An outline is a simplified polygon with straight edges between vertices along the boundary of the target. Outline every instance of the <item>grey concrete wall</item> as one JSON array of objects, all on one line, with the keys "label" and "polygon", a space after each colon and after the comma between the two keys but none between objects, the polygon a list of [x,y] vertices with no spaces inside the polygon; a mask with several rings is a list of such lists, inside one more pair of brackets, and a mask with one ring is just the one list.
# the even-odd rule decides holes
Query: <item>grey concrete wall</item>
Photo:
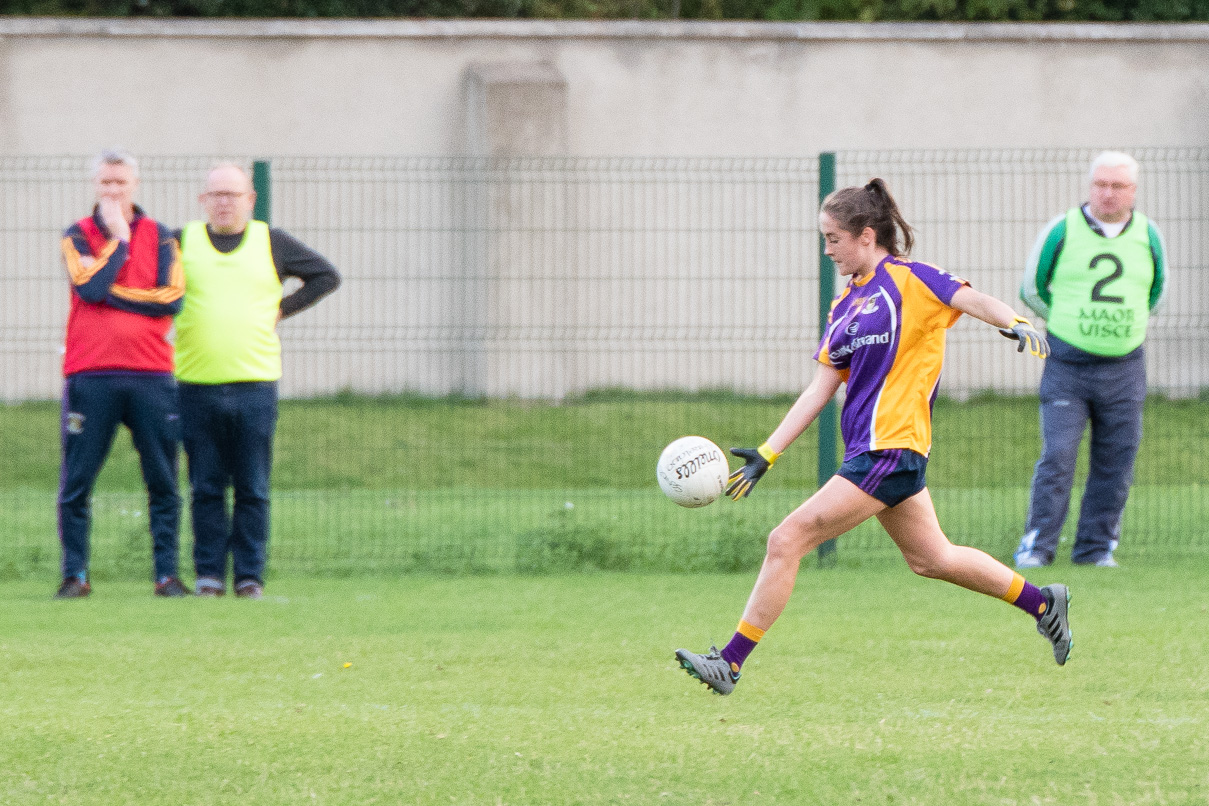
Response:
[{"label": "grey concrete wall", "polygon": [[1095,146],[1107,141],[1133,145],[1202,145],[1209,140],[1209,25],[734,23],[665,22],[45,20],[0,18],[0,154],[76,154],[118,141],[143,154],[450,154],[467,152],[465,79],[473,64],[545,63],[566,78],[567,152],[576,155],[805,155],[838,148]]}]

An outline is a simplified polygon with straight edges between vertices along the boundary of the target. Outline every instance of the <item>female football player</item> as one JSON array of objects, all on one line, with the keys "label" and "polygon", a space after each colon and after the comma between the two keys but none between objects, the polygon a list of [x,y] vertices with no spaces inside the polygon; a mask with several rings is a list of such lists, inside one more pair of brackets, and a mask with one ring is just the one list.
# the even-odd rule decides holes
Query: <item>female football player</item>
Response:
[{"label": "female football player", "polygon": [[744,497],[818,415],[843,382],[848,385],[840,422],[846,453],[839,472],[771,532],[761,570],[733,638],[720,652],[714,647],[704,655],[680,649],[675,654],[683,669],[720,695],[732,692],[744,661],[787,606],[803,556],[827,541],[876,516],[915,573],[1005,600],[1035,617],[1038,631],[1050,640],[1056,662],[1064,665],[1071,647],[1067,587],[1057,584],[1039,588],[981,550],[951,544],[940,527],[924,478],[931,442],[931,407],[936,395],[947,330],[964,312],[991,325],[1041,359],[1049,352],[1044,338],[1004,302],[974,290],[964,281],[930,265],[906,260],[913,243],[912,232],[881,178],[864,185],[837,190],[825,199],[818,219],[826,253],[849,282],[833,302],[824,336],[814,357],[819,364],[814,378],[764,444],[754,449],[732,449],[746,464],[731,475],[727,493],[736,501]]}]

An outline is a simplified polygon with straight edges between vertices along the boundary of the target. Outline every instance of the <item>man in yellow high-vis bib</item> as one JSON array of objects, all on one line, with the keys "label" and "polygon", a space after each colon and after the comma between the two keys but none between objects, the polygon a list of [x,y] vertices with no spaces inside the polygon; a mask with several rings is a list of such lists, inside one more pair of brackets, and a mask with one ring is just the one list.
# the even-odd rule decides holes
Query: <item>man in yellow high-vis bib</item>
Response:
[{"label": "man in yellow high-vis bib", "polygon": [[[197,596],[219,596],[226,592],[227,558],[231,557],[235,595],[249,599],[263,596],[269,529],[270,468],[277,415],[278,382],[282,374],[281,345],[275,328],[279,320],[304,310],[338,287],[341,277],[329,261],[285,232],[251,218],[256,196],[249,175],[238,165],[223,162],[210,170],[200,198],[208,220],[188,223],[179,233],[186,286],[186,302],[176,321],[176,376],[179,382],[183,444],[188,458]],[[282,284],[285,277],[297,277],[303,284],[283,299]],[[227,515],[226,489],[233,488],[234,510]]]}]

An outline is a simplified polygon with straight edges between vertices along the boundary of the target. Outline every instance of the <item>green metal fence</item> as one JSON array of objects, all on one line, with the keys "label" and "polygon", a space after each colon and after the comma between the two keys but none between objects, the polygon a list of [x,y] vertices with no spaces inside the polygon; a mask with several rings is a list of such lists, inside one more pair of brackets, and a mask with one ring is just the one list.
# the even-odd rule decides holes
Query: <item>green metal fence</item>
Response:
[{"label": "green metal fence", "polygon": [[[811,376],[823,297],[835,287],[821,263],[815,215],[832,160],[836,187],[884,176],[918,233],[915,256],[968,278],[977,287],[1014,302],[1025,256],[1043,222],[1083,199],[1092,150],[999,151],[841,152],[816,159],[660,159],[278,158],[261,162],[262,203],[271,202],[272,221],[329,256],[346,278],[340,292],[281,326],[286,377],[274,475],[273,568],[316,572],[533,572],[602,568],[737,570],[758,564],[766,531],[811,491],[834,458],[810,431],[747,501],[681,511],[658,495],[653,463],[666,441],[698,432],[725,446],[758,443]],[[58,555],[53,508],[58,456],[59,349],[69,293],[56,248],[60,231],[89,209],[88,157],[0,158],[4,237],[0,252],[0,429],[0,574],[52,573]],[[1209,149],[1135,149],[1143,168],[1138,205],[1164,229],[1172,263],[1168,302],[1152,327],[1148,351],[1152,398],[1120,555],[1205,549],[1205,355]],[[1039,451],[1035,393],[1040,363],[1019,358],[991,328],[964,321],[951,334],[929,479],[943,523],[954,538],[1006,556],[1022,529],[1030,471]],[[98,574],[142,574],[148,569],[145,504],[132,451],[123,437],[97,487],[93,561]],[[172,225],[194,218],[209,157],[152,157],[142,160],[142,202],[151,214]],[[873,525],[839,540],[841,557],[890,553],[889,541]]]}]

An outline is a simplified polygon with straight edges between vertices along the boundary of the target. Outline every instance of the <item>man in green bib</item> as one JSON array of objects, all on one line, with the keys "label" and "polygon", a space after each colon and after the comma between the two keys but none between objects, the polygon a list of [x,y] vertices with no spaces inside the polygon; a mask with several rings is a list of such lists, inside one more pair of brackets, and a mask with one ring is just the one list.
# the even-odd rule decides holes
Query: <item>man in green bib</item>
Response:
[{"label": "man in green bib", "polygon": [[[179,234],[187,300],[176,320],[176,375],[179,382],[183,444],[188,458],[197,595],[220,596],[226,591],[227,557],[232,559],[235,595],[259,599],[263,592],[269,530],[270,469],[277,414],[278,382],[282,375],[281,348],[275,325],[282,319],[309,307],[340,284],[339,273],[326,259],[283,231],[251,219],[256,196],[249,175],[236,164],[223,163],[210,170],[201,199],[208,220],[188,223]],[[283,299],[281,285],[286,277],[297,277],[303,284]],[[226,491],[233,488],[233,511],[227,512]]]},{"label": "man in green bib", "polygon": [[1142,430],[1142,412],[1146,391],[1144,344],[1149,316],[1160,302],[1164,286],[1165,254],[1161,233],[1147,217],[1133,210],[1139,164],[1126,153],[1105,151],[1091,164],[1089,201],[1048,223],[1032,249],[1020,296],[1033,311],[1046,320],[1050,349],[1040,385],[1042,450],[1032,481],[1026,531],[1014,556],[1017,568],[1045,567],[1053,561],[1068,510],[1079,444],[1088,421],[1091,426],[1089,468],[1071,559],[1076,564],[1116,567],[1114,556]]}]

